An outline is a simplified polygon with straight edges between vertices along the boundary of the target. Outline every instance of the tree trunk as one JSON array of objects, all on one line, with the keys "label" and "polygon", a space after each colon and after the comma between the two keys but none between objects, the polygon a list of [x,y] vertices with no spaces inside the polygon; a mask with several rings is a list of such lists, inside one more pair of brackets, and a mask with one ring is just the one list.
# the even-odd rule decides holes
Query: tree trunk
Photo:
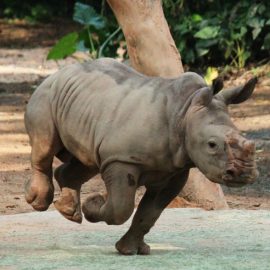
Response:
[{"label": "tree trunk", "polygon": [[[162,4],[160,0],[107,0],[112,9],[125,36],[126,41],[131,64],[136,70],[150,76],[159,76],[167,78],[178,77],[183,70],[181,58],[170,33],[168,25],[163,13]],[[209,181],[196,169],[192,169],[188,182],[181,193],[181,196],[190,201],[198,204],[206,208],[217,209],[228,208],[224,195],[220,186]]]},{"label": "tree trunk", "polygon": [[172,38],[166,21],[164,17],[162,7],[159,0],[131,0],[108,0],[108,2],[114,12],[121,27],[124,33],[127,44],[131,65],[138,71],[147,75],[153,76],[172,77],[176,77],[183,72],[183,69],[179,53]]}]

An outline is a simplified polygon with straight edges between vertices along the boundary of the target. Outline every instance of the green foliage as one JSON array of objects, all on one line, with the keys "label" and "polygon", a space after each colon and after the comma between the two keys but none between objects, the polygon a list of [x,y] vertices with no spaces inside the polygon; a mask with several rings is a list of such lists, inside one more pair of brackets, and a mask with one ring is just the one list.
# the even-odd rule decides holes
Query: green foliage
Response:
[{"label": "green foliage", "polygon": [[270,50],[270,33],[268,33],[265,37],[263,47],[263,49],[268,50]]},{"label": "green foliage", "polygon": [[73,32],[69,34],[60,39],[57,43],[50,51],[47,57],[48,60],[54,59],[55,60],[66,58],[68,56],[74,53],[77,49],[78,37],[79,37],[78,33],[74,32]]},{"label": "green foliage", "polygon": [[177,46],[181,54],[183,62],[191,66],[203,66],[232,65],[241,68],[245,66],[248,61],[254,61],[269,57],[270,37],[269,31],[270,29],[270,2],[265,0],[261,1],[257,1],[245,0],[236,2],[231,0],[223,1],[205,1],[163,0],[164,11]]},{"label": "green foliage", "polygon": [[78,2],[76,3],[75,4],[74,11],[73,20],[83,25],[91,27],[95,30],[100,30],[105,28],[106,22],[105,18],[98,14],[96,12],[93,7]]},{"label": "green foliage", "polygon": [[[244,0],[240,1],[226,0],[207,0],[203,1],[189,0],[163,0],[163,9],[177,47],[181,54],[184,64],[198,68],[210,66],[231,65],[239,68],[244,67],[247,63],[264,59],[270,57],[270,0]],[[72,33],[59,41],[48,55],[48,59],[59,59],[69,56],[75,51],[89,51],[92,58],[103,56],[116,57],[116,51],[120,46],[127,55],[123,35],[118,27],[117,23],[105,0],[100,1],[92,0],[82,0],[74,6],[74,1],[70,0],[42,0],[38,1],[34,0],[21,1],[17,0],[0,0],[0,16],[10,18],[23,18],[32,22],[41,21],[47,21],[52,18],[61,18],[72,14],[74,7],[73,20],[82,25],[82,29],[76,33]]]},{"label": "green foliage", "polygon": [[204,78],[207,84],[210,85],[211,85],[213,80],[217,78],[219,74],[217,68],[213,67],[208,67],[206,70]]},{"label": "green foliage", "polygon": [[60,16],[62,17],[68,15],[70,7],[67,4],[67,0],[60,0],[56,1],[52,0],[38,0],[40,1],[32,0],[21,1],[17,0],[0,0],[0,17],[9,18],[13,19],[16,18],[21,19],[25,19],[33,23],[41,21],[46,21],[50,20],[54,17]]},{"label": "green foliage", "polygon": [[194,37],[196,38],[203,39],[212,39],[217,37],[220,30],[220,27],[218,26],[207,26],[203,28],[196,33],[195,33]]},{"label": "green foliage", "polygon": [[105,54],[109,56],[116,56],[116,50],[119,46],[119,42],[123,39],[123,34],[119,32],[121,31],[114,19],[109,22],[106,18],[101,15],[97,13],[93,7],[79,2],[77,2],[74,7],[73,20],[81,24],[83,26],[81,31],[72,33],[65,36],[51,49],[46,59],[53,59],[55,60],[62,59],[73,54],[76,51],[89,51],[90,57],[94,59],[102,56]]}]

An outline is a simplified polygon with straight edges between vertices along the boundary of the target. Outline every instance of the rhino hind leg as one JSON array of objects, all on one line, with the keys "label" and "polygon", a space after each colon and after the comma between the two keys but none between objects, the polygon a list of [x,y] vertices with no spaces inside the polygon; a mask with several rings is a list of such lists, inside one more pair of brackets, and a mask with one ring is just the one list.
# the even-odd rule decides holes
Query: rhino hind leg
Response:
[{"label": "rhino hind leg", "polygon": [[57,131],[52,115],[52,111],[50,95],[52,82],[55,81],[55,77],[53,76],[44,81],[35,91],[28,102],[24,118],[26,130],[29,136],[30,142],[32,148],[31,153],[31,160],[32,174],[30,180],[27,181],[25,185],[25,198],[28,203],[31,204],[34,209],[41,211],[45,211],[53,201],[54,192],[54,188],[52,180],[52,164],[54,156],[63,146]]},{"label": "rhino hind leg", "polygon": [[105,171],[101,174],[104,181],[107,190],[107,194],[106,198],[99,194],[94,194],[88,197],[84,203],[83,202],[82,210],[86,219],[91,222],[95,222],[104,221],[109,225],[116,225],[123,224],[131,215],[134,209],[134,205],[135,195],[138,184],[139,175],[139,171],[138,167],[131,164],[124,163],[118,162],[114,162],[106,167]]},{"label": "rhino hind leg", "polygon": [[165,208],[179,193],[185,184],[188,176],[188,171],[178,174],[169,179],[168,180],[168,184],[164,187],[160,189],[148,187],[146,192],[143,197],[139,205],[135,214],[130,228],[126,234],[116,243],[116,248],[121,254],[128,255],[132,255],[137,254],[142,255],[146,255],[150,254],[150,248],[144,241],[144,235],[148,233],[153,226],[160,215]]},{"label": "rhino hind leg", "polygon": [[82,221],[81,205],[80,200],[80,192],[82,184],[87,181],[98,173],[98,168],[94,166],[92,167],[88,167],[82,164],[79,160],[74,157],[72,157],[70,161],[61,165],[56,169],[54,174],[55,178],[59,185],[61,190],[60,198],[54,202],[55,207],[63,216],[69,220],[74,222],[81,223]]}]

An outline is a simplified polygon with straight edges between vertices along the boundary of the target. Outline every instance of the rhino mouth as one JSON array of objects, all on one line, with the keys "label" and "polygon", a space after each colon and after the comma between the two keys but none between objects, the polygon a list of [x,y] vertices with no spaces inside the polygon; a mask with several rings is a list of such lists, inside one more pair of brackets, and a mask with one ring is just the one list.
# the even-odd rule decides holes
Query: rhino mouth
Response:
[{"label": "rhino mouth", "polygon": [[252,184],[256,179],[258,175],[258,173],[255,162],[254,160],[245,160],[235,159],[228,162],[228,163],[225,171],[222,178],[224,184],[230,187],[239,187],[243,186],[247,184]]},{"label": "rhino mouth", "polygon": [[247,183],[243,182],[227,182],[224,184],[228,187],[237,188],[245,186]]},{"label": "rhino mouth", "polygon": [[251,178],[247,178],[240,180],[242,179],[232,180],[228,180],[223,178],[223,182],[226,186],[231,187],[242,187],[248,184],[250,184],[255,183],[253,182],[256,181]]}]

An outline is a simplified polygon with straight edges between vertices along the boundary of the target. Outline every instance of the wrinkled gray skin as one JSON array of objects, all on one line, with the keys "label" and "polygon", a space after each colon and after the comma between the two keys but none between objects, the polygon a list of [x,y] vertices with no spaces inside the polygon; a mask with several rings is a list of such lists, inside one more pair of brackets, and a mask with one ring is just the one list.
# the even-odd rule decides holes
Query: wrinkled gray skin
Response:
[{"label": "wrinkled gray skin", "polygon": [[32,147],[31,160],[33,173],[31,179],[26,185],[26,199],[36,210],[45,211],[53,201],[52,164],[54,155],[64,162],[55,172],[55,177],[61,187],[61,197],[55,203],[55,207],[68,219],[80,223],[82,219],[80,200],[80,189],[82,184],[100,172],[107,188],[107,195],[93,194],[84,203],[82,207],[85,218],[92,222],[104,221],[108,224],[123,224],[133,213],[135,192],[138,186],[145,185],[146,192],[136,212],[130,229],[116,244],[117,250],[123,254],[150,254],[150,248],[144,241],[144,236],[154,224],[163,210],[177,195],[186,183],[190,167],[198,167],[211,181],[232,186],[238,186],[253,182],[257,174],[254,158],[255,150],[254,143],[243,138],[230,120],[227,109],[227,104],[243,102],[251,95],[256,83],[255,79],[250,80],[245,86],[218,92],[222,87],[222,83],[218,81],[212,88],[207,87],[204,80],[197,74],[189,72],[174,79],[151,78],[140,74],[130,68],[111,59],[100,59],[92,62],[68,66],[45,80],[34,93],[29,102],[25,116],[25,123]]}]

